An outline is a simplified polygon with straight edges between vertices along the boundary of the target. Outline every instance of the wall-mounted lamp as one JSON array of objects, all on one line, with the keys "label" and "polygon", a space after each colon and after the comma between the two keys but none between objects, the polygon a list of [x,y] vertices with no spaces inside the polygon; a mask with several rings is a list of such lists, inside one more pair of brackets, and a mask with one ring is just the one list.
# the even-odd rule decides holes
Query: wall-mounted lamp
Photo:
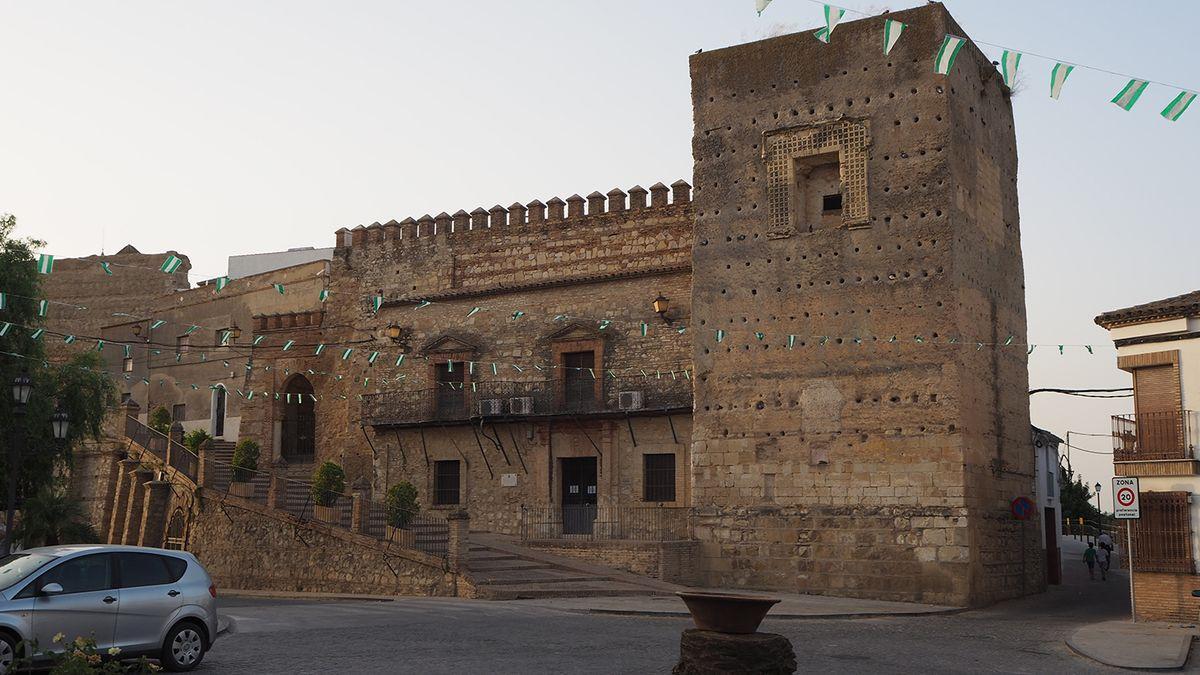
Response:
[{"label": "wall-mounted lamp", "polygon": [[139,336],[143,333],[142,325],[139,323],[133,325],[131,331],[134,336]]},{"label": "wall-mounted lamp", "polygon": [[667,324],[671,324],[672,320],[666,315],[669,309],[670,303],[668,299],[660,294],[653,302],[652,305],[654,310]]},{"label": "wall-mounted lamp", "polygon": [[231,339],[237,341],[241,336],[242,332],[240,328],[234,323],[228,330]]},{"label": "wall-mounted lamp", "polygon": [[390,324],[384,328],[384,336],[398,345],[403,353],[409,353],[412,347],[404,340],[405,332],[400,326],[394,324]]}]

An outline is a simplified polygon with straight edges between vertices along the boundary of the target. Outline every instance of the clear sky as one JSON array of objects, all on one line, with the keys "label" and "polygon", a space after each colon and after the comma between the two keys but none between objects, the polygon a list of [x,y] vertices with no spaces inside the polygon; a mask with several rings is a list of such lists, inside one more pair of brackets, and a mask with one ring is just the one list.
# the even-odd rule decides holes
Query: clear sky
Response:
[{"label": "clear sky", "polygon": [[[86,255],[132,243],[144,252],[179,249],[194,261],[193,281],[224,274],[226,256],[308,245],[331,246],[338,227],[467,209],[691,177],[688,54],[820,25],[821,6],[805,0],[775,0],[759,18],[751,0],[642,2],[607,0],[352,2],[179,0],[67,2],[0,2],[0,211],[18,215],[18,233],[43,238],[58,257]],[[1177,91],[1153,83],[1131,113],[1108,103],[1125,78],[1076,69],[1058,102],[1047,97],[1050,62],[1025,56],[1015,106],[1020,164],[1019,181],[1030,337],[1033,342],[1095,345],[1093,356],[1080,347],[1038,347],[1030,357],[1031,386],[1130,386],[1104,333],[1091,320],[1100,312],[1200,288],[1200,231],[1194,219],[1200,104],[1174,124],[1157,115]],[[1194,47],[1200,2],[1012,1],[947,0],[951,12],[973,38],[1150,79],[1200,89],[1200,57]],[[1032,402],[1033,423],[1056,432],[1109,432],[1109,414],[1130,411],[1130,399],[1097,400],[1038,394]],[[1072,463],[1091,481],[1102,480],[1108,510],[1111,456],[1072,452]],[[846,7],[871,12],[916,4],[841,0]],[[1110,453],[1109,438],[1072,436],[1073,446]]]}]

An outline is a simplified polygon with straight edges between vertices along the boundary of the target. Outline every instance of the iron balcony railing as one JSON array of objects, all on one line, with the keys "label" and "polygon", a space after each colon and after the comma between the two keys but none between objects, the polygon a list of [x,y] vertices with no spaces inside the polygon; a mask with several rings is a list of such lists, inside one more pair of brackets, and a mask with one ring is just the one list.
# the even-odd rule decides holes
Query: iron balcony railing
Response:
[{"label": "iron balcony railing", "polygon": [[1168,460],[1193,459],[1194,449],[1200,441],[1200,429],[1195,411],[1177,411],[1155,412],[1112,416],[1112,431],[1115,461]]},{"label": "iron balcony railing", "polygon": [[613,540],[658,542],[691,540],[692,536],[690,509],[686,507],[574,505],[570,506],[522,507],[520,528],[521,540]]},{"label": "iron balcony railing", "polygon": [[650,411],[691,410],[693,397],[692,381],[682,374],[627,378],[602,377],[597,372],[596,379],[573,379],[520,382],[443,383],[434,388],[384,392],[364,395],[362,412],[364,423],[375,426],[396,426],[467,421],[478,418],[519,418],[609,414],[635,414]]}]

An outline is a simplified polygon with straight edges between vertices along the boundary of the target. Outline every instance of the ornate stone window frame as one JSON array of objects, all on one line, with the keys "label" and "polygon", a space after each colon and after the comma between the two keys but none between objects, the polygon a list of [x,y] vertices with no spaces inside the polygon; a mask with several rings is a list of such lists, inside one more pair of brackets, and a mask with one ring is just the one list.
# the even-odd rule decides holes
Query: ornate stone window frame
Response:
[{"label": "ornate stone window frame", "polygon": [[773,232],[799,232],[800,223],[793,222],[792,187],[795,183],[798,167],[803,167],[808,159],[837,154],[843,199],[841,216],[843,228],[869,227],[870,221],[867,182],[867,168],[871,138],[868,120],[845,119],[768,131],[763,134],[762,155],[767,171],[767,199],[769,228]]}]

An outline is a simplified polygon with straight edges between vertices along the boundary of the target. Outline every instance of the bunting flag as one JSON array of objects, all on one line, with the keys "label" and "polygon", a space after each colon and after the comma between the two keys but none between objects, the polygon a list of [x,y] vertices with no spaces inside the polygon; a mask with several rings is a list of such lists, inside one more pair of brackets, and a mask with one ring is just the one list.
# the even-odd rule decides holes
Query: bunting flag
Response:
[{"label": "bunting flag", "polygon": [[40,254],[37,265],[37,271],[42,274],[48,275],[53,272],[54,256],[49,254]]},{"label": "bunting flag", "polygon": [[1131,110],[1138,100],[1148,85],[1148,81],[1134,78],[1130,80],[1110,102],[1127,111]]},{"label": "bunting flag", "polygon": [[294,340],[288,340],[283,344],[282,349],[282,351],[287,351],[291,349],[291,348],[294,344]]},{"label": "bunting flag", "polygon": [[125,344],[127,345],[123,345],[123,358],[131,358],[132,356],[131,349],[131,345]]},{"label": "bunting flag", "polygon": [[265,338],[265,335],[260,335],[255,337],[252,343],[252,346],[256,346],[260,344]]},{"label": "bunting flag", "polygon": [[155,320],[150,324],[150,329],[153,330],[161,327],[166,324],[166,320]]},{"label": "bunting flag", "polygon": [[281,295],[285,294],[285,289],[284,284],[278,283],[271,284],[275,290]]},{"label": "bunting flag", "polygon": [[830,40],[830,32],[827,28],[823,28],[819,29],[813,33],[814,37],[820,41],[820,42],[828,44]]},{"label": "bunting flag", "polygon": [[1183,91],[1168,104],[1161,112],[1161,116],[1170,121],[1177,121],[1191,104],[1197,95],[1195,92]]},{"label": "bunting flag", "polygon": [[755,0],[757,15],[761,16],[762,12],[765,10],[772,0]]},{"label": "bunting flag", "polygon": [[844,9],[826,4],[824,7],[824,14],[826,22],[826,39],[823,41],[827,42],[838,23],[845,13]]},{"label": "bunting flag", "polygon": [[6,336],[11,328],[13,324],[6,322],[0,325],[0,337]]},{"label": "bunting flag", "polygon": [[564,321],[567,319],[567,315],[563,314],[559,314],[555,316],[551,319],[555,322],[559,322]]},{"label": "bunting flag", "polygon": [[372,351],[368,358],[368,363],[373,365],[381,352],[376,351]]},{"label": "bunting flag", "polygon": [[161,265],[160,270],[165,273],[170,274],[174,273],[182,265],[182,260],[176,256],[170,254]]},{"label": "bunting flag", "polygon": [[102,269],[106,275],[111,275],[113,274],[110,268],[110,263],[101,261],[100,265]]},{"label": "bunting flag", "polygon": [[1073,70],[1074,66],[1066,63],[1058,62],[1053,68],[1051,73],[1050,90],[1051,98],[1057,100],[1068,77]]},{"label": "bunting flag", "polygon": [[515,320],[520,318],[525,315],[525,311],[517,310],[512,313],[511,318],[511,319]]},{"label": "bunting flag", "polygon": [[498,373],[497,364],[494,362],[490,363],[491,369],[493,375],[497,375]]},{"label": "bunting flag", "polygon": [[431,301],[425,300],[421,300],[413,309],[421,309],[430,305],[433,304]]},{"label": "bunting flag", "polygon": [[4,310],[7,309],[7,297],[8,297],[6,293],[0,292],[0,310]]},{"label": "bunting flag", "polygon": [[946,35],[935,57],[935,72],[943,75],[947,75],[951,69],[958,54],[966,41],[964,38],[952,35]]},{"label": "bunting flag", "polygon": [[402,365],[405,359],[406,355],[407,354],[400,354],[396,360],[395,362],[395,366],[398,367]]},{"label": "bunting flag", "polygon": [[715,333],[715,338],[718,343],[722,342],[725,336],[725,331],[721,329],[717,329]]},{"label": "bunting flag", "polygon": [[49,301],[44,299],[38,301],[38,305],[37,314],[40,317],[46,317],[48,313],[48,309]]},{"label": "bunting flag", "polygon": [[381,295],[372,297],[372,306],[373,312],[378,313],[382,306],[385,298]]},{"label": "bunting flag", "polygon": [[199,330],[200,326],[198,325],[191,325],[184,334],[189,335],[193,333],[198,330]]},{"label": "bunting flag", "polygon": [[223,346],[227,345],[232,335],[232,331],[222,331],[222,334],[220,344]]},{"label": "bunting flag", "polygon": [[96,351],[102,351],[104,347],[105,343],[104,340],[100,339],[102,340],[97,340]]},{"label": "bunting flag", "polygon": [[764,339],[765,337],[765,333],[760,331],[761,332],[755,332],[754,334],[756,338],[760,341]]},{"label": "bunting flag", "polygon": [[323,351],[325,348],[325,343],[321,343],[317,345],[315,350],[314,355],[320,355]]},{"label": "bunting flag", "polygon": [[346,348],[343,352],[341,359],[344,361],[348,360],[353,351],[353,348]]},{"label": "bunting flag", "polygon": [[68,335],[64,337],[64,343],[69,344],[71,344],[76,341],[76,337],[73,335]]},{"label": "bunting flag", "polygon": [[181,362],[182,354],[183,353],[176,352],[175,357],[175,361],[178,362],[176,363]]},{"label": "bunting flag", "polygon": [[793,349],[796,339],[796,335],[787,335],[787,345],[788,349]]},{"label": "bunting flag", "polygon": [[607,329],[612,323],[610,320],[604,319],[599,322],[598,330],[603,330]]},{"label": "bunting flag", "polygon": [[1011,88],[1013,85],[1018,67],[1021,59],[1022,53],[1009,50],[1004,50],[1001,59],[1001,71],[1005,85]]},{"label": "bunting flag", "polygon": [[593,368],[587,368],[588,371],[592,379],[594,380],[596,379],[595,374]]},{"label": "bunting flag", "polygon": [[46,330],[42,328],[36,328],[31,334],[31,339],[36,341],[40,339]]},{"label": "bunting flag", "polygon": [[892,19],[887,19],[884,25],[884,37],[883,52],[885,56],[889,54],[899,39],[903,31],[906,27],[906,24]]},{"label": "bunting flag", "polygon": [[215,289],[217,293],[221,292],[229,283],[230,280],[228,276],[223,276],[216,279],[215,284]]},{"label": "bunting flag", "polygon": [[642,323],[642,337],[646,337],[646,333],[650,330],[650,324],[649,324],[644,321]]},{"label": "bunting flag", "polygon": [[471,308],[467,314],[465,318],[469,318],[481,311],[481,307],[476,306]]},{"label": "bunting flag", "polygon": [[319,293],[319,302],[325,302],[329,295],[329,291],[323,288]]}]

